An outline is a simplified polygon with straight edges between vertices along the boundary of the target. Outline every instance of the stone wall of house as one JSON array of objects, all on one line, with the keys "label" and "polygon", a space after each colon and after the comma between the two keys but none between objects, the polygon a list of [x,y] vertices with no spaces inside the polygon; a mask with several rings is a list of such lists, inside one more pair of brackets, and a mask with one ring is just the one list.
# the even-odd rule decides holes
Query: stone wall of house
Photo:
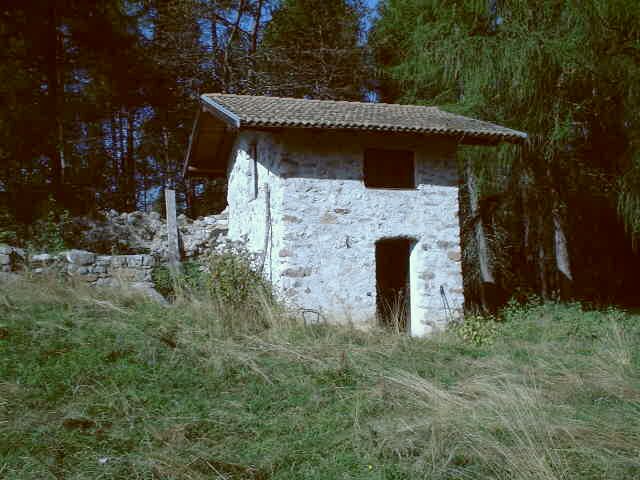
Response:
[{"label": "stone wall of house", "polygon": [[229,168],[227,196],[229,215],[229,230],[228,235],[230,239],[244,244],[249,251],[255,253],[257,268],[270,280],[274,280],[274,267],[278,265],[274,260],[274,246],[282,237],[282,224],[276,220],[283,216],[283,179],[279,174],[279,164],[283,147],[277,144],[277,137],[265,132],[242,131],[238,136],[232,154]]},{"label": "stone wall of house", "polygon": [[[403,237],[413,240],[410,262],[411,334],[423,335],[444,324],[461,311],[463,302],[455,140],[435,137],[307,131],[297,131],[246,133],[239,135],[229,191],[231,239],[246,237],[255,250],[266,244],[266,269],[277,289],[290,305],[316,310],[332,318],[365,322],[374,319],[376,308],[376,282],[375,243],[383,239]],[[417,188],[413,190],[371,189],[363,185],[363,154],[365,148],[409,149],[415,151]],[[250,197],[241,193],[243,187],[254,185],[251,151],[257,151],[257,162],[271,173],[259,184],[271,190],[268,206],[264,196],[252,217],[245,214]],[[251,147],[252,142],[257,142],[257,148]]]}]

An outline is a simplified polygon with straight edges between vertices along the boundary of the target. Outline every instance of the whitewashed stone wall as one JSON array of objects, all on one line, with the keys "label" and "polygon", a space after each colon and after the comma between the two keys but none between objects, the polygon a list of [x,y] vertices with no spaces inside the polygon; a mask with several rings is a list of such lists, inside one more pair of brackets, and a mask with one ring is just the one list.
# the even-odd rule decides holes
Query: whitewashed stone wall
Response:
[{"label": "whitewashed stone wall", "polygon": [[[241,132],[234,147],[228,175],[228,236],[230,240],[243,243],[250,252],[258,253],[258,268],[262,269],[264,275],[277,285],[276,270],[279,266],[274,254],[281,245],[284,226],[281,221],[284,203],[283,194],[284,182],[278,171],[283,148],[278,142],[276,137],[264,132]],[[252,151],[257,151],[259,161],[254,162]]]},{"label": "whitewashed stone wall", "polygon": [[[364,322],[374,319],[376,307],[375,242],[382,239],[402,237],[415,241],[410,257],[411,334],[423,335],[445,324],[449,317],[440,292],[441,285],[454,315],[460,313],[463,303],[458,214],[458,196],[455,142],[437,137],[304,131],[244,132],[239,135],[230,169],[229,190],[229,235],[231,239],[246,239],[251,250],[262,251],[266,236],[265,272],[290,305],[318,310],[331,319]],[[411,149],[415,152],[417,190],[369,189],[363,183],[363,153],[365,148]],[[251,155],[253,142],[257,142],[258,177],[260,188],[257,199],[253,197],[254,171]],[[267,207],[267,188],[271,193]]]}]

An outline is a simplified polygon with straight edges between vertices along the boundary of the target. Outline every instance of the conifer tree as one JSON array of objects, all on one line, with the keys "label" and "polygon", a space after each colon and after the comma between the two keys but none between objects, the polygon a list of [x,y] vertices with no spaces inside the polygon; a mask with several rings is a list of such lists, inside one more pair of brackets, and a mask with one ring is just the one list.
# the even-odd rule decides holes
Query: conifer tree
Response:
[{"label": "conifer tree", "polygon": [[[530,133],[530,142],[518,149],[503,147],[497,151],[470,149],[460,156],[471,162],[480,192],[480,214],[467,222],[482,221],[490,242],[493,267],[498,270],[497,280],[507,295],[519,286],[549,296],[559,293],[604,301],[628,301],[638,294],[630,287],[640,263],[631,248],[640,233],[640,117],[639,113],[640,43],[640,4],[632,0],[590,0],[583,2],[544,0],[385,0],[370,41],[381,71],[380,94],[384,100],[442,105],[448,109],[510,126]],[[474,259],[478,254],[471,237],[465,257]],[[472,269],[480,270],[476,260]]]},{"label": "conifer tree", "polygon": [[259,71],[262,76],[261,87],[263,92],[273,95],[327,99],[362,99],[366,89],[368,71],[362,37],[363,5],[357,1],[339,0],[283,0],[275,9],[264,33],[264,37],[259,49]]}]

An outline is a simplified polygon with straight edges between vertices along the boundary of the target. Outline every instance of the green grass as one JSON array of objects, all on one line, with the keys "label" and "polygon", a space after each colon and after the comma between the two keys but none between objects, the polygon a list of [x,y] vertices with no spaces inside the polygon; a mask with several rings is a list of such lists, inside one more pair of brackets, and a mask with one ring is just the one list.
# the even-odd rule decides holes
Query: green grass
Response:
[{"label": "green grass", "polygon": [[507,479],[640,478],[640,318],[617,311],[585,312],[578,305],[536,304],[509,307],[491,342],[469,345],[450,332],[431,339],[409,339],[377,331],[361,331],[350,327],[302,326],[266,304],[262,314],[225,309],[211,301],[181,298],[170,308],[152,304],[129,292],[103,291],[45,281],[24,281],[0,285],[0,478],[15,479],[225,479],[358,479]]}]

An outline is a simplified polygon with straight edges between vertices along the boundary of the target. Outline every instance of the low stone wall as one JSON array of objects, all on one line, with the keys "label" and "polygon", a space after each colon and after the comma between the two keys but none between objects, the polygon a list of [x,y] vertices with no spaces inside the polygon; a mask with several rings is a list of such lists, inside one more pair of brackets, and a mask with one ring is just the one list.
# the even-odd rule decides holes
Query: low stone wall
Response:
[{"label": "low stone wall", "polygon": [[[73,220],[73,245],[79,249],[107,254],[120,253],[147,253],[163,259],[167,259],[167,230],[165,220],[156,212],[147,213],[138,211],[123,214],[112,210],[101,214],[99,218],[78,217]],[[183,258],[191,259],[213,251],[219,243],[223,243],[226,239],[228,227],[227,211],[218,214],[192,220],[184,215],[178,215],[178,226],[180,235]]]},{"label": "low stone wall", "polygon": [[[0,277],[24,272],[61,274],[97,286],[110,286],[125,285],[140,289],[160,301],[165,301],[153,288],[152,269],[167,262],[167,233],[166,224],[157,213],[134,212],[121,214],[112,211],[104,213],[104,220],[93,220],[84,218],[74,219],[75,228],[74,245],[82,249],[73,249],[54,254],[48,253],[32,253],[17,247],[0,244]],[[183,259],[193,260],[214,252],[244,252],[243,242],[230,240],[227,236],[228,227],[227,212],[192,220],[181,214],[178,219]],[[147,252],[127,254],[99,254],[89,250],[102,251]]]},{"label": "low stone wall", "polygon": [[151,276],[153,267],[159,263],[153,255],[101,255],[81,250],[69,250],[54,254],[42,253],[29,255],[24,249],[3,245],[0,248],[0,272],[11,272],[30,271],[34,273],[56,272],[66,274],[93,285],[114,285],[118,283],[148,283],[151,287]]}]

